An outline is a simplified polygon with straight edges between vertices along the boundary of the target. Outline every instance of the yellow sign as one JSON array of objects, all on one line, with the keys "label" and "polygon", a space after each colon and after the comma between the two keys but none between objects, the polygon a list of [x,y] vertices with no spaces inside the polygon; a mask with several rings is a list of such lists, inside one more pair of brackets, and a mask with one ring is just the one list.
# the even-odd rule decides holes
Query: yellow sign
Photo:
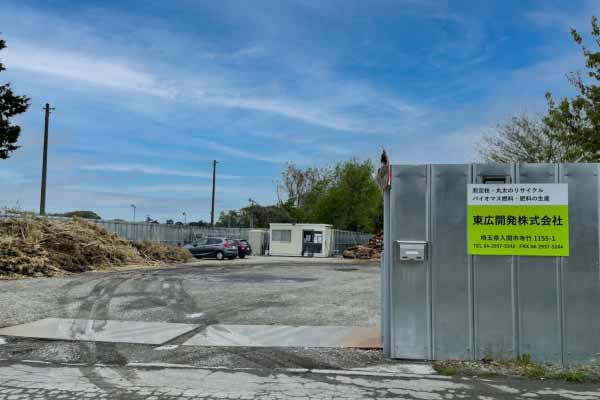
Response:
[{"label": "yellow sign", "polygon": [[568,189],[567,184],[500,184],[494,185],[474,184],[468,186],[467,211],[468,241],[468,254],[477,255],[513,255],[536,256],[569,256],[569,246]]}]

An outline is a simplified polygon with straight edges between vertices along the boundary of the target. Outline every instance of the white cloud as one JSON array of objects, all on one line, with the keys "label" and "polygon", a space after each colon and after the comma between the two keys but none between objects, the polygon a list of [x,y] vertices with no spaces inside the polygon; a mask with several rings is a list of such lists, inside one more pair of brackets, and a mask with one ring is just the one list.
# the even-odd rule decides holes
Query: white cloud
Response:
[{"label": "white cloud", "polygon": [[526,13],[525,16],[527,20],[534,23],[539,26],[549,28],[555,29],[558,27],[562,29],[574,27],[574,23],[578,22],[579,18],[561,11],[555,10],[534,10]]},{"label": "white cloud", "polygon": [[233,53],[231,57],[239,59],[246,58],[259,57],[264,55],[269,52],[261,45],[256,44],[250,46],[241,48]]},{"label": "white cloud", "polygon": [[212,186],[208,185],[177,184],[166,184],[162,185],[151,185],[139,187],[135,187],[131,188],[131,193],[163,193],[167,192],[172,194],[177,193],[199,193],[208,191],[212,190]]},{"label": "white cloud", "polygon": [[283,163],[289,160],[289,158],[286,154],[280,155],[267,155],[256,153],[251,151],[243,150],[237,147],[224,144],[212,141],[207,141],[201,142],[206,146],[222,153],[237,157],[258,161],[261,161],[273,163]]},{"label": "white cloud", "polygon": [[564,8],[559,7],[555,7],[551,4],[542,2],[536,4],[539,8],[525,12],[525,18],[529,21],[541,27],[550,29],[555,31],[559,28],[559,32],[568,32],[572,27],[582,32],[588,32],[591,28],[590,22],[593,15],[597,15],[600,11],[600,5],[597,0],[585,0],[579,4],[576,11],[572,12],[565,12]]},{"label": "white cloud", "polygon": [[[99,57],[91,53],[84,53],[49,47],[21,40],[13,40],[10,47],[5,50],[5,61],[14,70],[53,76],[103,88],[148,95],[175,101],[193,102],[200,106],[214,106],[249,110],[273,114],[334,130],[368,133],[389,133],[396,131],[395,127],[407,119],[422,116],[423,110],[396,97],[380,93],[366,86],[351,82],[339,82],[335,78],[325,77],[323,82],[307,82],[308,86],[314,88],[314,93],[294,96],[268,95],[256,95],[266,83],[254,80],[240,84],[235,70],[215,69],[212,65],[210,75],[203,76],[199,74],[188,76],[173,65],[167,66],[166,76],[177,77],[168,83],[158,78],[156,74],[135,65],[130,60]],[[378,121],[374,123],[373,113],[382,112]],[[361,110],[368,114],[362,115]]]},{"label": "white cloud", "polygon": [[156,78],[151,74],[137,69],[121,61],[105,60],[95,57],[68,51],[43,47],[20,41],[13,41],[3,56],[12,69],[55,76],[62,78],[113,89],[138,92],[155,96],[172,98],[177,94],[174,89],[161,86]]},{"label": "white cloud", "polygon": [[[95,171],[125,173],[139,173],[151,175],[160,175],[190,177],[212,178],[212,173],[184,170],[164,168],[140,164],[128,164],[110,163],[108,164],[89,165],[81,167],[82,170]],[[219,174],[219,179],[239,179],[243,178],[242,176]]]}]

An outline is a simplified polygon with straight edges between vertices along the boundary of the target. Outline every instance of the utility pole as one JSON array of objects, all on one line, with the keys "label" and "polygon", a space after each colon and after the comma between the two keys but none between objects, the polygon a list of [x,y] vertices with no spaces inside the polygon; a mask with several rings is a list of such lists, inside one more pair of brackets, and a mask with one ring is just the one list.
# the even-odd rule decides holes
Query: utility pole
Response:
[{"label": "utility pole", "polygon": [[50,107],[50,106],[47,102],[44,107],[45,113],[44,141],[43,152],[42,177],[41,185],[40,208],[40,215],[46,215],[46,189],[47,167],[48,139],[49,121],[49,114],[55,109]]},{"label": "utility pole", "polygon": [[131,204],[130,206],[133,210],[133,223],[135,223],[136,215],[136,206],[135,204]]},{"label": "utility pole", "polygon": [[211,215],[211,226],[214,227],[214,218],[215,198],[215,194],[216,174],[216,169],[217,161],[213,159],[213,175],[212,190],[212,194]]}]

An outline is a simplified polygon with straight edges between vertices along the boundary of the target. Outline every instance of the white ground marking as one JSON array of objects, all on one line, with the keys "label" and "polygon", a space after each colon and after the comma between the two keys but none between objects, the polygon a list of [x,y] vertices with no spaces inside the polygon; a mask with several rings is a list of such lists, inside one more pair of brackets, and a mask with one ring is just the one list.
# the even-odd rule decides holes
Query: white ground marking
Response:
[{"label": "white ground marking", "polygon": [[501,391],[505,393],[514,394],[520,393],[520,391],[514,388],[504,385],[494,385],[490,384],[489,386],[490,386]]},{"label": "white ground marking", "polygon": [[133,362],[135,363],[127,363],[126,365],[129,367],[147,367],[168,368],[191,369],[199,369],[192,365],[182,364],[162,363],[158,362],[150,363],[137,363]]},{"label": "white ground marking", "polygon": [[0,337],[0,345],[3,345],[7,343],[5,339],[2,337]]},{"label": "white ground marking", "polygon": [[133,321],[98,320],[53,318],[47,318],[32,322],[0,329],[0,334],[7,336],[29,337],[33,338],[90,341],[124,343],[135,343],[160,345],[197,328],[199,325],[174,323]]},{"label": "white ground marking", "polygon": [[160,351],[171,350],[177,349],[180,346],[178,345],[165,345],[155,348],[154,350]]},{"label": "white ground marking", "polygon": [[431,375],[436,373],[431,365],[423,364],[382,364],[368,367],[360,368],[351,368],[352,371],[379,372],[395,373],[408,374],[427,375]]},{"label": "white ground marking", "polygon": [[557,390],[549,390],[539,391],[536,393],[542,396],[547,395],[556,395],[572,400],[596,400],[600,398],[600,391],[596,391],[580,392],[572,391],[561,389]]},{"label": "white ground marking", "polygon": [[187,319],[191,319],[203,317],[205,313],[204,312],[200,312],[198,313],[188,314],[185,316]]}]

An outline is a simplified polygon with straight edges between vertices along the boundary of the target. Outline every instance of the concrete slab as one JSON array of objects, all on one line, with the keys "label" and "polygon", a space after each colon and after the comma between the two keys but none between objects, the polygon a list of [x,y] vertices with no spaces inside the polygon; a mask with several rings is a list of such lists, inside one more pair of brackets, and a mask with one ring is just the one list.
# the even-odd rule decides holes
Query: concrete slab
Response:
[{"label": "concrete slab", "polygon": [[57,340],[74,340],[103,342],[149,344],[160,345],[197,328],[197,325],[173,323],[126,321],[48,318],[29,323],[0,329],[0,335]]},{"label": "concrete slab", "polygon": [[380,329],[376,327],[319,326],[254,325],[211,325],[204,331],[194,336],[182,345],[187,346],[247,347],[340,347],[363,348],[382,348]]}]

